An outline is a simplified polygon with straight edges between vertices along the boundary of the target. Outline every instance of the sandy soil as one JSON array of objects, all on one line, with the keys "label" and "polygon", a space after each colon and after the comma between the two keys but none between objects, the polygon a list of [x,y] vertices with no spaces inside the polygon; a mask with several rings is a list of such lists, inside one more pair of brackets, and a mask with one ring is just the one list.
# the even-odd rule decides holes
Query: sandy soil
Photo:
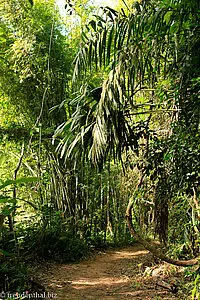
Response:
[{"label": "sandy soil", "polygon": [[53,293],[57,300],[83,300],[88,299],[99,300],[130,299],[158,299],[166,300],[175,299],[188,299],[182,294],[174,294],[167,289],[159,286],[155,283],[162,280],[170,284],[174,281],[179,280],[181,270],[167,264],[155,264],[152,256],[145,250],[137,246],[134,246],[122,249],[115,249],[98,252],[88,259],[75,264],[54,264],[50,266],[48,270],[43,273],[40,272],[40,279],[43,283],[47,292]]}]

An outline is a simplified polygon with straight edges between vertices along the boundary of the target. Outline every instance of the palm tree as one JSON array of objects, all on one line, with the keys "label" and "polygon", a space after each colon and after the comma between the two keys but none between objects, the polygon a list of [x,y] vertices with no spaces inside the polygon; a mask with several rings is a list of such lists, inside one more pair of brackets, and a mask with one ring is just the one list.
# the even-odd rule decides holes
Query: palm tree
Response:
[{"label": "palm tree", "polygon": [[[179,122],[185,118],[188,122],[194,121],[194,113],[200,103],[193,104],[189,115],[185,99],[189,99],[188,89],[191,85],[191,79],[199,76],[197,65],[200,63],[199,55],[195,52],[199,43],[199,1],[194,0],[189,2],[182,0],[148,1],[143,0],[139,3],[137,2],[126,12],[122,10],[118,12],[108,7],[104,7],[102,16],[97,16],[91,20],[83,33],[83,40],[75,61],[73,82],[76,89],[77,96],[72,102],[77,105],[70,121],[61,125],[56,132],[56,136],[62,134],[63,138],[58,147],[61,155],[67,157],[71,155],[78,158],[82,151],[95,164],[101,163],[110,155],[122,161],[123,153],[131,149],[137,154],[139,150],[139,142],[142,137],[146,142],[146,151],[144,155],[148,156],[148,150],[150,131],[149,125],[151,117],[155,113],[169,111],[176,114],[176,118]],[[148,249],[153,250],[134,230],[132,224],[132,198],[127,208],[127,219],[130,230]],[[164,111],[162,100],[158,98],[157,88],[161,82],[171,83],[164,87],[167,96],[170,92],[170,97],[166,97],[167,105]],[[186,262],[176,262],[165,257],[153,249],[154,253],[167,261],[181,265],[197,264],[197,260]],[[103,81],[94,86],[94,79],[93,75],[98,72],[101,76]],[[144,166],[138,186],[141,186],[146,170]],[[197,119],[199,115],[195,114],[196,118],[195,125],[199,125]]]},{"label": "palm tree", "polygon": [[[183,78],[187,60],[189,65],[188,57],[192,46],[196,43],[195,28],[189,28],[187,24],[189,16],[195,11],[191,25],[197,16],[195,10],[199,4],[196,0],[187,5],[183,0],[165,1],[163,5],[158,1],[144,1],[135,4],[126,15],[124,11],[118,12],[106,6],[103,12],[103,16],[90,21],[87,27],[87,32],[83,32],[83,42],[81,48],[76,57],[74,71],[74,83],[80,95],[72,102],[77,103],[77,108],[73,116],[72,131],[77,130],[77,126],[81,126],[81,135],[76,137],[69,148],[65,146],[65,138],[60,146],[63,155],[70,154],[76,143],[83,142],[89,131],[92,138],[89,144],[90,149],[89,155],[93,162],[99,161],[104,155],[110,151],[120,158],[125,147],[137,146],[138,136],[134,134],[132,126],[133,120],[133,115],[145,114],[148,116],[158,105],[158,99],[153,98],[155,88],[159,80],[171,77],[175,78],[179,85]],[[92,74],[97,71],[102,72],[104,79],[98,88],[92,88],[88,81]],[[146,102],[138,102],[138,97],[140,93],[145,93]],[[190,37],[190,46],[183,45]],[[61,132],[59,127],[57,133]],[[61,128],[65,128],[65,123]]]}]

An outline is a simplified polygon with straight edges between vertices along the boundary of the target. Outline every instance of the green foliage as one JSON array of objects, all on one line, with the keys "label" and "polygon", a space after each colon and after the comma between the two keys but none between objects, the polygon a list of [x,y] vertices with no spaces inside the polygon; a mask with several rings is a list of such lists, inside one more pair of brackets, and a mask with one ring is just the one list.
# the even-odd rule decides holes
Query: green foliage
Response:
[{"label": "green foliage", "polygon": [[[127,237],[124,217],[126,196],[120,193],[120,168],[112,163],[100,173],[87,163],[83,156],[78,165],[72,159],[62,160],[55,153],[55,149],[51,144],[52,132],[57,125],[67,120],[75,110],[79,99],[69,103],[73,97],[71,93],[71,64],[74,57],[75,49],[81,33],[77,34],[76,40],[62,22],[53,1],[35,1],[32,6],[29,1],[14,0],[16,1],[3,1],[0,5],[0,9],[2,16],[0,26],[2,51],[0,54],[1,108],[0,112],[1,120],[0,136],[1,166],[0,165],[2,196],[0,202],[3,219],[0,229],[0,245],[3,265],[7,268],[1,274],[8,274],[11,289],[23,290],[27,285],[26,272],[20,269],[21,260],[26,261],[39,258],[62,261],[74,261],[83,257],[87,254],[89,246],[95,246],[125,242]],[[89,101],[83,109],[84,113],[91,107],[91,118],[95,117],[95,103],[98,99],[95,92],[91,96],[97,99]],[[100,71],[90,82],[91,87],[101,82],[102,75]],[[70,128],[71,118],[65,126],[67,132]],[[21,146],[23,140],[24,152],[21,157]],[[15,176],[17,180],[6,180]],[[77,7],[77,14],[82,10]]]},{"label": "green foliage", "polygon": [[[15,198],[9,196],[5,196],[2,194],[0,194],[0,205],[3,204],[5,205],[1,208],[1,215],[4,216],[8,216],[16,212],[17,204],[18,200]],[[1,190],[8,186],[13,185],[15,186],[20,184],[27,183],[37,182],[39,178],[35,177],[28,177],[26,178],[19,178],[15,180],[9,180],[9,179],[2,183],[1,181],[0,190]]]},{"label": "green foliage", "polygon": [[[69,231],[66,225],[62,224],[59,213],[55,213],[54,221],[50,223],[47,227],[43,226],[36,215],[35,218],[38,219],[38,222],[30,222],[30,220],[26,222],[17,224],[15,230],[16,238],[18,245],[18,249],[15,249],[15,240],[10,240],[8,232],[4,229],[2,232],[3,236],[2,237],[1,243],[5,250],[2,250],[2,254],[6,256],[14,255],[13,251],[19,251],[26,261],[32,260],[33,259],[42,258],[46,260],[53,260],[65,262],[75,261],[86,256],[88,252],[88,248],[84,240],[79,237],[73,233]],[[12,251],[12,255],[8,252],[8,251]],[[45,213],[45,219],[47,216]]]},{"label": "green foliage", "polygon": [[200,289],[199,291],[200,285],[200,275],[198,274],[195,279],[194,282],[194,286],[191,293],[192,299],[192,300],[199,299],[200,293]]},{"label": "green foliage", "polygon": [[[82,85],[80,98],[77,97],[78,103],[77,109],[73,116],[74,122],[71,123],[71,128],[75,135],[68,137],[68,131],[64,132],[65,126],[59,127],[59,134],[63,133],[64,137],[58,149],[62,156],[67,156],[81,148],[88,149],[87,154],[92,161],[97,163],[110,153],[121,160],[123,151],[137,144],[140,137],[133,131],[133,125],[137,120],[137,116],[143,116],[143,120],[148,120],[149,116],[159,108],[163,109],[163,99],[156,98],[154,91],[160,81],[176,78],[177,85],[173,88],[173,92],[168,94],[166,111],[174,106],[176,111],[177,105],[177,90],[179,94],[178,102],[182,102],[180,98],[180,81],[189,68],[194,71],[192,58],[184,69],[183,62],[190,53],[195,51],[198,41],[198,28],[193,29],[193,23],[198,14],[191,20],[191,13],[196,7],[192,5],[185,7],[182,1],[161,4],[156,1],[151,5],[142,0],[141,4],[136,3],[133,9],[125,14],[106,7],[102,18],[97,17],[88,24],[81,48],[75,60],[74,79],[76,86]],[[91,92],[90,86],[84,86],[88,79],[88,72],[94,73],[94,65],[97,71],[104,70],[104,79],[101,84],[102,91],[99,98],[94,102],[94,106],[90,106],[86,112],[82,110]],[[190,41],[189,47],[185,49],[186,42],[196,29],[196,34]],[[176,15],[178,6],[182,7],[182,18]],[[141,103],[140,96],[146,94],[146,101]],[[192,77],[196,76],[196,72],[190,73]],[[180,68],[181,75],[175,72]]]},{"label": "green foliage", "polygon": [[88,248],[85,242],[82,240],[77,236],[72,233],[64,232],[56,232],[54,228],[50,228],[45,231],[41,242],[40,247],[37,248],[37,253],[33,253],[35,254],[46,259],[49,259],[57,261],[68,262],[73,262],[80,259],[85,257],[86,256],[88,252]]},{"label": "green foliage", "polygon": [[2,291],[10,291],[17,292],[15,291],[22,292],[23,292],[28,289],[28,270],[27,266],[24,262],[20,262],[20,264],[16,264],[16,262],[12,259],[7,259],[5,262],[1,263],[0,268],[0,287]]},{"label": "green foliage", "polygon": [[19,178],[15,180],[9,180],[9,179],[4,182],[4,183],[0,185],[0,190],[10,185],[20,184],[24,183],[37,182],[38,180],[38,178],[36,177],[31,177],[27,178]]},{"label": "green foliage", "polygon": [[[9,281],[14,287],[11,257],[18,261],[21,255],[26,260],[38,257],[61,261],[74,261],[85,256],[89,246],[96,247],[130,242],[124,218],[127,202],[132,199],[132,219],[135,229],[146,237],[159,236],[171,255],[185,259],[199,252],[199,195],[200,169],[199,128],[200,124],[199,75],[199,1],[139,1],[119,11],[109,7],[102,9],[102,15],[93,16],[84,27],[86,1],[78,2],[66,12],[77,16],[69,27],[62,21],[53,1],[33,1],[10,0],[0,3],[1,18],[0,23],[0,83],[2,109],[0,162],[1,178],[0,189],[6,188],[0,198],[3,218],[1,229],[0,252],[12,274]],[[71,68],[82,29],[82,40],[74,62],[74,77]],[[24,137],[25,151],[19,166],[21,142]],[[197,279],[194,283],[193,297],[198,296]],[[23,286],[19,269],[16,286]],[[52,146],[51,142],[52,133],[57,126]],[[74,21],[76,29],[71,29]],[[14,176],[15,180],[5,180]]]},{"label": "green foliage", "polygon": [[9,64],[1,60],[2,73],[1,71],[1,89],[9,96],[11,100],[26,116],[29,115],[28,123],[36,122],[38,117],[42,118],[44,124],[51,126],[55,125],[59,118],[61,122],[65,117],[65,113],[62,108],[50,114],[49,109],[65,100],[66,100],[66,88],[70,70],[70,65],[72,58],[72,53],[68,52],[68,45],[65,38],[62,34],[62,25],[59,21],[59,17],[58,13],[55,9],[53,0],[47,3],[44,1],[35,1],[34,7],[30,7],[29,2],[15,1],[9,1],[0,6],[4,20],[2,23],[3,31],[6,25],[7,43],[4,48],[4,58]]},{"label": "green foliage", "polygon": [[[120,12],[108,7],[103,10],[103,14],[90,20],[84,31],[82,44],[75,60],[74,75],[73,79],[75,90],[78,95],[74,100],[77,106],[71,120],[61,125],[57,130],[55,136],[62,139],[57,149],[66,160],[70,158],[78,162],[82,156],[100,166],[107,160],[118,159],[125,165],[133,165],[146,177],[143,186],[147,185],[153,194],[151,198],[155,213],[154,228],[162,242],[167,243],[168,224],[170,207],[176,202],[178,193],[182,192],[188,197],[193,197],[193,189],[199,197],[199,104],[199,68],[200,62],[198,53],[199,37],[199,4],[195,1],[186,4],[184,0],[170,1],[136,2],[130,10]],[[191,243],[194,235],[198,241],[199,231],[198,212],[199,208],[187,202],[188,214],[182,223],[184,228],[190,224],[188,237]],[[88,84],[95,72],[102,73],[102,81],[95,88]],[[183,229],[179,239],[187,243]],[[134,203],[136,212],[140,206],[139,201]],[[132,163],[128,157],[132,151],[134,157]],[[179,207],[177,213],[181,213]]]}]

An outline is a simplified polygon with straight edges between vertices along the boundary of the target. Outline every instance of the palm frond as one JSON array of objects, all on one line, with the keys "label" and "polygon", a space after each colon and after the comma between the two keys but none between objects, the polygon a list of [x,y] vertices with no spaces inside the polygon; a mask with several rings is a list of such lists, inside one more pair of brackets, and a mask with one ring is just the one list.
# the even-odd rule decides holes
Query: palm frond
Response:
[{"label": "palm frond", "polygon": [[[134,147],[137,151],[138,141],[142,133],[138,134],[133,125],[140,127],[140,121],[132,118],[133,115],[143,114],[143,110],[137,106],[138,95],[146,86],[149,90],[153,91],[159,78],[164,79],[178,63],[180,66],[186,57],[179,55],[179,43],[182,43],[182,35],[188,36],[187,27],[185,21],[185,13],[190,14],[184,6],[181,0],[177,1],[172,1],[166,5],[155,2],[150,3],[145,1],[135,4],[132,9],[126,15],[125,12],[120,13],[108,7],[103,10],[103,15],[94,19],[88,24],[80,50],[76,56],[75,63],[73,81],[76,87],[84,86],[88,78],[88,72],[92,73],[98,71],[104,72],[104,79],[102,83],[101,97],[93,106],[88,104],[89,94],[87,86],[87,93],[83,92],[75,113],[72,117],[72,122],[71,131],[74,136],[68,149],[63,145],[62,156],[65,153],[71,154],[79,143],[88,151],[88,156],[96,163],[110,151],[121,160],[123,149],[127,147]],[[149,92],[149,98],[148,102],[152,104],[152,92]],[[148,110],[145,108],[145,113],[148,119]],[[181,13],[177,12],[181,6]],[[149,106],[149,113],[151,113],[151,106]]]}]

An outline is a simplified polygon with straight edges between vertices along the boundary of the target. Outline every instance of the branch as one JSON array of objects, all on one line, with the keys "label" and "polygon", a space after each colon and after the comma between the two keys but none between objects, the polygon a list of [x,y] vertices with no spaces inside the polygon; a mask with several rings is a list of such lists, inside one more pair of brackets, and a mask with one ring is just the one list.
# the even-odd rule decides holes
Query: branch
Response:
[{"label": "branch", "polygon": [[164,281],[157,281],[156,286],[159,286],[166,289],[175,294],[178,292],[178,288],[176,284],[170,284]]},{"label": "branch", "polygon": [[129,230],[132,236],[137,238],[138,242],[143,246],[155,256],[159,258],[161,260],[174,265],[179,266],[185,267],[197,265],[198,264],[198,260],[200,257],[194,258],[196,259],[186,260],[175,260],[171,258],[168,257],[159,250],[152,245],[144,239],[142,238],[140,234],[136,232],[133,226],[132,219],[132,218],[133,198],[135,194],[139,187],[141,187],[142,184],[144,179],[144,171],[140,178],[134,193],[132,197],[130,199],[127,207],[126,214],[126,219]]},{"label": "branch", "polygon": [[200,209],[197,197],[197,191],[196,187],[193,187],[193,199],[195,207],[197,214],[198,220],[200,220]]},{"label": "branch", "polygon": [[129,230],[132,236],[136,237],[139,243],[143,246],[155,256],[159,258],[161,260],[166,262],[177,266],[181,266],[185,267],[197,265],[198,263],[198,259],[200,258],[197,258],[189,260],[175,260],[168,257],[153,246],[148,242],[141,237],[134,229],[132,223],[132,217],[129,216],[126,211],[126,219]]}]

